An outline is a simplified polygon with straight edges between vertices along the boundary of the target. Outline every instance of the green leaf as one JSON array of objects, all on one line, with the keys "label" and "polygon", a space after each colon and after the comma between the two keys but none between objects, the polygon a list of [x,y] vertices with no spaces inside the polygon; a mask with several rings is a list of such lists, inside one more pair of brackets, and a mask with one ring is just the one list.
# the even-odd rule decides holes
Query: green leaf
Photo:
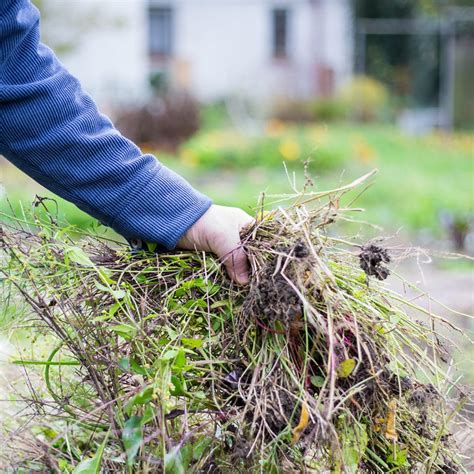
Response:
[{"label": "green leaf", "polygon": [[91,458],[86,459],[80,462],[75,468],[71,474],[100,474],[100,468],[103,455],[109,436],[109,431],[104,440],[97,451],[95,455]]},{"label": "green leaf", "polygon": [[185,351],[181,349],[182,350],[179,350],[177,354],[174,362],[174,366],[179,369],[182,369],[186,364],[186,358]]},{"label": "green leaf", "polygon": [[408,453],[408,449],[398,449],[390,454],[387,459],[388,463],[396,466],[399,467],[405,466],[407,462]]},{"label": "green leaf", "polygon": [[148,375],[148,371],[139,364],[135,359],[131,359],[130,362],[130,368],[132,372],[136,374],[145,376]]},{"label": "green leaf", "polygon": [[154,413],[153,409],[151,405],[148,405],[145,409],[143,413],[142,419],[142,423],[143,427],[145,425],[154,419]]},{"label": "green leaf", "polygon": [[143,441],[142,418],[141,416],[132,416],[125,422],[124,429],[122,433],[122,438],[123,444],[125,448],[127,456],[127,465],[132,466],[135,460],[137,453],[141,446]]},{"label": "green leaf", "polygon": [[177,338],[177,332],[170,327],[168,326],[165,327],[165,328],[167,332],[170,339],[171,340],[173,340]]},{"label": "green leaf", "polygon": [[403,366],[401,363],[395,360],[393,360],[385,366],[392,372],[400,377],[407,377],[408,375]]},{"label": "green leaf", "polygon": [[149,386],[143,389],[138,393],[129,399],[125,407],[125,410],[128,415],[130,415],[134,406],[139,405],[143,405],[149,403],[152,399],[153,391],[153,387]]},{"label": "green leaf", "polygon": [[320,376],[312,376],[311,375],[310,380],[313,385],[314,386],[319,388],[323,386],[325,381],[324,377]]},{"label": "green leaf", "polygon": [[181,341],[183,344],[189,347],[194,348],[198,348],[202,347],[203,343],[203,340],[201,339],[186,338],[182,338]]},{"label": "green leaf", "polygon": [[137,332],[136,327],[126,324],[119,324],[114,326],[113,327],[112,325],[111,330],[117,333],[118,335],[127,340],[130,340],[134,338]]},{"label": "green leaf", "polygon": [[90,267],[94,267],[94,264],[84,251],[80,248],[75,246],[70,246],[65,251],[65,255],[69,260],[82,266]]},{"label": "green leaf", "polygon": [[401,318],[401,315],[397,313],[390,313],[389,316],[389,320],[392,324],[396,325],[400,322]]},{"label": "green leaf", "polygon": [[344,466],[344,472],[351,474],[359,472],[358,468],[361,460],[366,450],[368,443],[368,437],[367,435],[366,426],[356,421],[353,426],[349,426],[345,425],[345,431],[341,434],[342,444],[342,459]]},{"label": "green leaf", "polygon": [[182,396],[187,395],[185,380],[182,376],[174,375],[171,376],[171,381],[174,387],[173,389],[170,389],[170,394],[173,396]]},{"label": "green leaf", "polygon": [[220,300],[222,301],[217,301],[213,303],[210,307],[212,309],[217,309],[221,307],[225,307],[229,305],[229,301],[227,300]]},{"label": "green leaf", "polygon": [[179,444],[170,451],[165,454],[165,472],[172,474],[185,474],[186,470],[186,466],[183,462],[183,458]]},{"label": "green leaf", "polygon": [[104,285],[103,285],[96,280],[95,279],[94,283],[97,288],[98,289],[104,292],[110,293],[114,298],[118,300],[122,299],[126,296],[126,292],[125,291],[121,289],[115,290]]},{"label": "green leaf", "polygon": [[337,374],[340,378],[346,378],[351,375],[356,365],[356,361],[353,359],[347,359],[345,360],[339,364],[336,370]]},{"label": "green leaf", "polygon": [[199,461],[203,457],[204,453],[207,449],[211,443],[213,441],[208,437],[203,437],[194,444],[193,449],[193,458],[195,461]]},{"label": "green leaf", "polygon": [[119,367],[125,372],[129,372],[130,370],[130,359],[125,357],[123,358],[121,358],[118,362]]},{"label": "green leaf", "polygon": [[158,243],[154,242],[147,242],[148,251],[153,252],[155,251],[158,245]]},{"label": "green leaf", "polygon": [[175,358],[177,355],[179,351],[176,349],[171,349],[167,351],[159,358],[164,361],[168,361]]},{"label": "green leaf", "polygon": [[120,302],[117,302],[110,306],[108,313],[109,317],[111,318],[115,315],[118,310],[122,305]]}]

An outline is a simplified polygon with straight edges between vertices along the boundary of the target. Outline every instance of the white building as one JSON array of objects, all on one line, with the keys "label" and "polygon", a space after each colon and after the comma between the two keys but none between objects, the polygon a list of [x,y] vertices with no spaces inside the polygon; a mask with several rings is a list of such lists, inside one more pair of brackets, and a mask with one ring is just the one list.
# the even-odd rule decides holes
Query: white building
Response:
[{"label": "white building", "polygon": [[80,78],[85,87],[102,103],[133,101],[147,97],[150,77],[165,78],[173,87],[186,89],[200,99],[207,101],[242,93],[252,97],[263,98],[274,96],[304,97],[328,94],[351,75],[353,47],[350,0],[81,0],[46,0],[46,5],[51,8],[51,13],[47,14],[44,25],[46,39],[67,34],[68,24],[87,22],[87,28],[80,27],[75,34],[78,46],[60,57],[69,69]]}]

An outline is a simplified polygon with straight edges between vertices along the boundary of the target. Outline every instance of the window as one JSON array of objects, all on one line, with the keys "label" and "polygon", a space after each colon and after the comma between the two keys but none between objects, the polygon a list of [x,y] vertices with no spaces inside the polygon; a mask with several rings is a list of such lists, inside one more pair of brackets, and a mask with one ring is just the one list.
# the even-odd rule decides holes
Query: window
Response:
[{"label": "window", "polygon": [[149,49],[151,55],[162,56],[170,56],[172,53],[172,39],[173,35],[172,28],[172,8],[166,7],[151,7],[149,11]]},{"label": "window", "polygon": [[279,8],[272,11],[272,31],[273,39],[272,37],[273,56],[277,58],[285,58],[288,56],[289,30],[289,10],[287,9]]}]

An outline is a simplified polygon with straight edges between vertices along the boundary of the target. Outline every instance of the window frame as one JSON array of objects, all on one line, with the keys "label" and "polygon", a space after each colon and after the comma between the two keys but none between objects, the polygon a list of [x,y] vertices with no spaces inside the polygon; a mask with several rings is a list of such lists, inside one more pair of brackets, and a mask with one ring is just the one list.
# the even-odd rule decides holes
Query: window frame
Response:
[{"label": "window frame", "polygon": [[[278,60],[288,60],[290,57],[290,41],[291,19],[292,13],[290,8],[286,6],[276,6],[271,9],[271,54],[273,59]],[[279,14],[283,16],[283,23],[278,26],[278,21],[282,21],[282,20],[278,18]],[[282,34],[282,39],[277,38]],[[282,42],[282,44],[278,43]]]},{"label": "window frame", "polygon": [[[155,5],[151,4],[148,9],[148,52],[151,57],[161,59],[173,57],[174,43],[174,10],[172,6],[167,4],[159,5]],[[157,40],[153,38],[157,31],[160,21],[163,22],[162,26],[167,23],[166,28],[168,30],[163,33],[163,37]],[[162,41],[162,45],[154,46]],[[152,26],[155,21],[158,25]],[[157,16],[154,20],[153,16]],[[161,20],[159,17],[161,14]]]}]

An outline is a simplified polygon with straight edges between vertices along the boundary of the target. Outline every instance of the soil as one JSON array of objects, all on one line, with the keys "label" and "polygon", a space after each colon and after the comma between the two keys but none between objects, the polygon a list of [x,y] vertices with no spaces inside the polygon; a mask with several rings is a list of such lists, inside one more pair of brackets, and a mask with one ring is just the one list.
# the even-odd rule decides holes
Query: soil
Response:
[{"label": "soil", "polygon": [[384,280],[390,275],[390,270],[385,266],[381,264],[386,263],[390,263],[391,258],[387,250],[381,247],[372,244],[368,244],[362,248],[362,250],[359,256],[360,262],[360,267],[363,269],[367,276],[374,276],[380,280]]},{"label": "soil", "polygon": [[[302,242],[298,242],[292,247],[283,247],[276,249],[279,254],[274,256],[265,269],[259,279],[258,283],[251,288],[245,306],[246,313],[258,319],[263,316],[264,323],[275,329],[275,322],[280,322],[286,330],[291,328],[293,322],[301,318],[303,311],[302,304],[300,299],[288,280],[296,281],[296,271],[304,271],[306,264],[301,265],[301,261],[307,261],[309,254],[307,247]],[[293,256],[299,265],[292,263]],[[281,268],[286,268],[283,276]]]}]

